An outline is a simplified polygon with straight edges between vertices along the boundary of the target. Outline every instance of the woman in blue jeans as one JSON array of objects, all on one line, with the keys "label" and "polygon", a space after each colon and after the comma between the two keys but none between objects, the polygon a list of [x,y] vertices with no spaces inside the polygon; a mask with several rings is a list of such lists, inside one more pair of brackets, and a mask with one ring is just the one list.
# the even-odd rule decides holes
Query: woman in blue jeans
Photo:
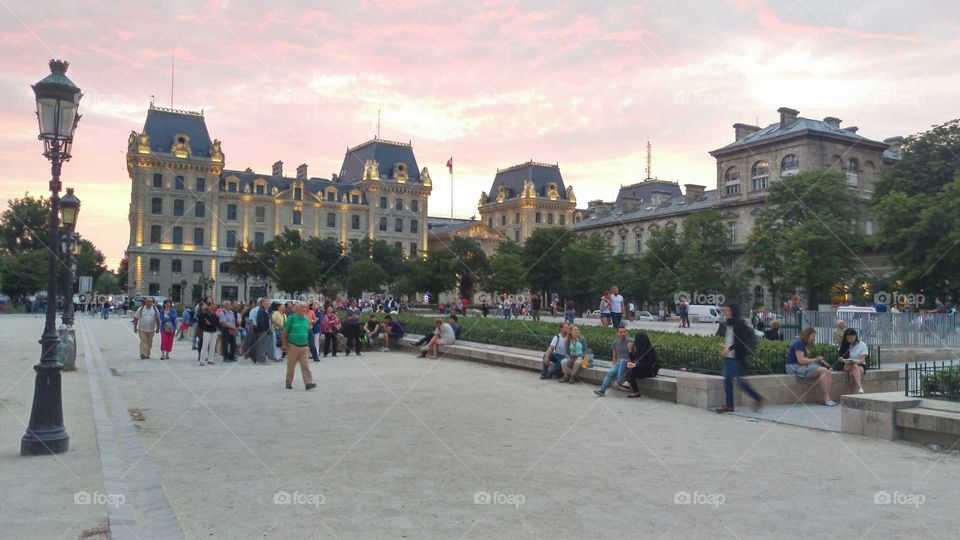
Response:
[{"label": "woman in blue jeans", "polygon": [[725,399],[725,406],[717,409],[717,413],[728,413],[734,411],[734,405],[733,386],[735,381],[740,388],[754,400],[754,410],[760,410],[765,399],[745,381],[742,377],[748,355],[754,354],[753,347],[756,340],[751,327],[741,318],[739,305],[734,303],[727,303],[723,308],[725,324],[724,346],[722,350]]}]

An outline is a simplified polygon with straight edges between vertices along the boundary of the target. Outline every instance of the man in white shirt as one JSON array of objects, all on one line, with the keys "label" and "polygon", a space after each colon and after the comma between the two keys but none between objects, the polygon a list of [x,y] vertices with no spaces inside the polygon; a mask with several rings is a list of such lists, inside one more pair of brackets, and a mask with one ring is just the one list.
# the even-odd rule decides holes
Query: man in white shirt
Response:
[{"label": "man in white shirt", "polygon": [[611,288],[610,298],[609,296],[610,302],[611,315],[612,323],[614,328],[619,328],[621,324],[623,313],[624,299],[619,293],[619,288],[615,286]]},{"label": "man in white shirt", "polygon": [[439,354],[439,348],[443,345],[453,345],[456,341],[456,337],[455,332],[450,324],[446,323],[438,317],[435,321],[435,328],[434,335],[426,346],[422,347],[420,357],[426,357],[427,353],[431,353],[431,358],[437,358]]},{"label": "man in white shirt", "polygon": [[159,311],[154,304],[154,297],[146,297],[143,304],[135,313],[133,319],[133,329],[140,339],[140,359],[149,359],[151,353],[154,334],[159,331],[160,325]]}]

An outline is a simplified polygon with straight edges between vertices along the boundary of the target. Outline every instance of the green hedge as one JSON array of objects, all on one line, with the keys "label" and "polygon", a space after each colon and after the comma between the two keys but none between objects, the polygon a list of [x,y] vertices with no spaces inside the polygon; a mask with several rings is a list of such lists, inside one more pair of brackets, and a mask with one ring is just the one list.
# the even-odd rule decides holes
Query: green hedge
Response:
[{"label": "green hedge", "polygon": [[[557,333],[558,325],[554,323],[513,320],[509,321],[498,318],[460,317],[461,340],[534,350],[545,350],[551,339]],[[715,336],[703,336],[645,330],[657,351],[662,367],[706,373],[720,373],[722,362],[720,352],[722,348],[722,338]],[[748,373],[785,373],[785,358],[789,342],[758,340],[757,352],[749,360]],[[580,325],[581,334],[596,359],[611,360],[610,343],[615,339],[616,331],[608,327]],[[404,314],[394,317],[401,322],[408,333],[423,334],[434,331],[433,317]],[[828,345],[818,345],[813,348],[813,354],[823,356],[829,360],[835,356],[835,349]],[[632,337],[636,330],[631,329],[627,331]]]},{"label": "green hedge", "polygon": [[922,396],[931,398],[960,401],[960,366],[951,366],[946,369],[938,370],[929,375],[923,375],[921,381],[921,386]]}]

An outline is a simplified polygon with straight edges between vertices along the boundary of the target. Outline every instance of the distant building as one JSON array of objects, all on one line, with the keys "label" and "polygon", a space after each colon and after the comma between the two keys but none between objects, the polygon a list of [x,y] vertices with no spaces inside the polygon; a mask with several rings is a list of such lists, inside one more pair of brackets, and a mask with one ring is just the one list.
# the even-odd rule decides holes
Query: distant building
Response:
[{"label": "distant building", "polygon": [[[308,176],[306,164],[298,166],[295,177],[284,176],[282,161],[276,162],[269,173],[225,169],[225,157],[220,141],[210,138],[202,113],[150,106],[142,132],[129,134],[126,164],[131,181],[130,236],[127,251],[130,263],[129,292],[165,296],[177,302],[194,302],[205,293],[218,300],[241,299],[243,285],[229,273],[229,261],[242,241],[254,246],[263,244],[285,229],[298,230],[302,237],[332,238],[343,244],[355,239],[370,238],[391,242],[410,256],[423,256],[428,245],[427,200],[433,186],[427,168],[418,168],[411,144],[375,139],[346,150],[340,171],[327,179]],[[252,297],[267,294],[269,284],[254,284],[248,295]]]},{"label": "distant building", "polygon": [[481,221],[473,219],[457,219],[430,217],[428,221],[428,245],[429,251],[434,253],[441,252],[456,238],[463,238],[476,241],[487,255],[492,257],[498,244],[507,238],[503,233],[491,228]]},{"label": "distant building", "polygon": [[478,203],[478,208],[483,222],[490,228],[502,233],[511,240],[522,244],[536,229],[547,227],[564,227],[574,223],[576,202],[572,186],[565,186],[559,166],[530,161],[504,169],[498,169],[489,193],[483,192]]}]

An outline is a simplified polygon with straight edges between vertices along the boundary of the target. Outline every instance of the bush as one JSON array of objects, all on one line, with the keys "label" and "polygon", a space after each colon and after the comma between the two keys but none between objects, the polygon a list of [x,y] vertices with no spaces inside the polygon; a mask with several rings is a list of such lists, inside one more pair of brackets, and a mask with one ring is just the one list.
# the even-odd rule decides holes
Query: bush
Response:
[{"label": "bush", "polygon": [[960,400],[960,366],[952,366],[946,369],[938,370],[929,375],[923,375],[921,381],[921,389],[923,397],[929,397],[952,400]]},{"label": "bush", "polygon": [[[526,321],[509,321],[497,318],[465,317],[460,316],[459,320],[461,327],[461,340],[540,351],[545,350],[550,341],[557,333],[559,325],[555,323]],[[702,336],[645,330],[657,351],[662,367],[706,373],[720,373],[722,365],[721,351],[723,340],[716,336]],[[748,374],[785,374],[785,360],[789,342],[758,340],[757,352],[748,361]],[[610,344],[616,338],[616,331],[609,327],[579,325],[581,335],[586,341],[595,359],[611,360]],[[409,333],[424,334],[432,332],[434,327],[433,318],[410,314],[394,315]],[[816,345],[811,352],[815,356],[824,356],[828,361],[834,359],[836,352],[831,345]],[[630,330],[631,340],[635,331]]]}]

